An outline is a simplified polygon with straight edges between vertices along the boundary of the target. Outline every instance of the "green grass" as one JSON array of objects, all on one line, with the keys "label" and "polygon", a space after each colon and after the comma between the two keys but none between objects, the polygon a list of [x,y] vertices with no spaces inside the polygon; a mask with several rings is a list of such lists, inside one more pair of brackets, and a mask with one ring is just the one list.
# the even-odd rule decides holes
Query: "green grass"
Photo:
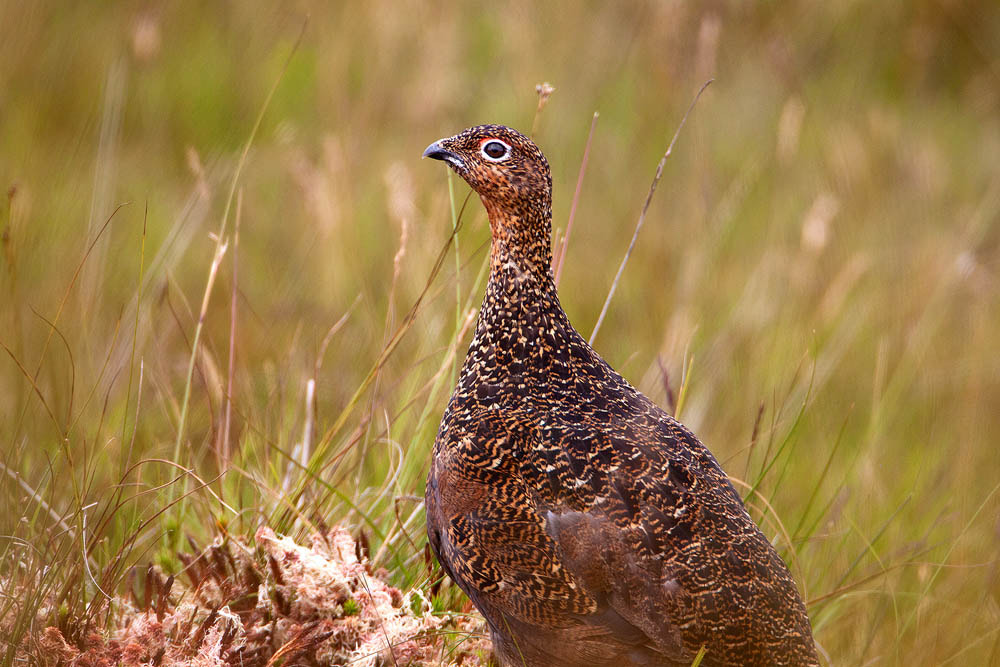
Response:
[{"label": "green grass", "polygon": [[698,86],[715,77],[679,138],[596,342],[598,350],[641,390],[668,406],[713,449],[790,565],[807,598],[817,639],[833,665],[1000,664],[1000,580],[997,576],[1000,394],[1000,14],[992,4],[928,2],[896,4],[786,3],[705,8],[689,3],[410,6],[400,12],[395,3],[274,9],[263,4],[63,7],[57,3],[4,3],[0,12],[0,181],[0,369],[0,606],[3,664],[13,664],[14,645],[50,622],[76,638],[110,621],[131,567],[155,562],[176,573],[177,551],[224,530],[249,536],[261,522],[298,537],[323,524],[344,523],[368,539],[373,557],[400,587],[422,586],[437,610],[461,608],[455,588],[430,589],[421,501],[430,446],[465,350],[482,291],[488,227],[479,202],[439,164],[418,160],[429,142],[478,122],[501,122],[528,130],[535,119],[535,83],[550,81],[557,89],[537,120],[537,139],[553,165],[556,237],[563,235],[592,114],[600,111],[561,282],[562,301],[578,329],[589,336],[625,250],[660,156]]}]

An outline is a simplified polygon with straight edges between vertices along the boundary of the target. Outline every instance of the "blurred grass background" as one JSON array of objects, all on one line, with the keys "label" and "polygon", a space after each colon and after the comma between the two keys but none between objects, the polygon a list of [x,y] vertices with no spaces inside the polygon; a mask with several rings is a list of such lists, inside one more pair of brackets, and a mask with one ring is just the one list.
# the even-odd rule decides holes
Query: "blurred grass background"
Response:
[{"label": "blurred grass background", "polygon": [[[454,250],[446,168],[418,159],[430,141],[483,121],[530,130],[536,115],[535,83],[550,81],[557,89],[538,118],[536,137],[553,166],[556,236],[561,239],[593,111],[600,113],[561,285],[563,303],[579,330],[589,334],[626,247],[656,165],[692,96],[705,79],[715,78],[680,137],[596,346],[614,367],[664,406],[684,394],[679,416],[711,447],[730,474],[754,488],[747,501],[800,580],[823,653],[836,665],[1000,664],[1000,499],[1000,7],[989,1],[922,0],[878,3],[828,2],[429,3],[376,1],[365,3],[0,3],[0,182],[8,194],[0,206],[0,456],[0,574],[4,665],[27,633],[54,622],[73,636],[110,621],[130,567],[155,561],[171,572],[188,536],[203,544],[221,530],[250,535],[261,520],[292,534],[340,521],[367,535],[376,561],[398,586],[427,586],[421,498],[432,438],[471,333],[468,319],[480,301],[488,228],[478,200],[469,200]],[[454,180],[454,204],[460,208],[468,188]],[[226,243],[210,288],[211,260]],[[197,352],[191,348],[207,294]],[[460,607],[454,590],[439,606]]]}]

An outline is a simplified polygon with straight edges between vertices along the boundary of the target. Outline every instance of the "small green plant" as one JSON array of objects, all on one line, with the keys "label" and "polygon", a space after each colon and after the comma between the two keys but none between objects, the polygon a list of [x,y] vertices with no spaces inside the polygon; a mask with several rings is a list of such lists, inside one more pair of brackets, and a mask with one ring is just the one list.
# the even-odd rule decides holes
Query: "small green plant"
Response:
[{"label": "small green plant", "polygon": [[356,615],[360,612],[361,608],[357,601],[352,598],[348,598],[343,604],[343,616],[351,616]]}]

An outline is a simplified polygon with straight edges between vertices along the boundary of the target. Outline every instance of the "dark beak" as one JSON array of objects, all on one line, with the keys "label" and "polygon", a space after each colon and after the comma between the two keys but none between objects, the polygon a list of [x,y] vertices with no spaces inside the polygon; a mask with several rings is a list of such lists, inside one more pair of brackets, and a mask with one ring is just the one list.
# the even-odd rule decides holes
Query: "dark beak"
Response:
[{"label": "dark beak", "polygon": [[441,145],[441,139],[429,145],[422,154],[422,157],[435,159],[444,161],[453,166],[458,167],[462,166],[462,161],[458,155],[453,152],[448,150]]}]

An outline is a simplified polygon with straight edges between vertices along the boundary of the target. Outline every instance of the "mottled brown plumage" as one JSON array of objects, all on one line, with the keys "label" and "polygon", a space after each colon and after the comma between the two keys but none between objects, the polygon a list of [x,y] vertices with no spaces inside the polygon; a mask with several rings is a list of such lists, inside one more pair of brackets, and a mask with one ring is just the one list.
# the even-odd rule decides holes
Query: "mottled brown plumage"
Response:
[{"label": "mottled brown plumage", "polygon": [[550,268],[551,182],[547,161],[532,141],[507,127],[484,125],[431,144],[423,155],[445,161],[478,192],[488,213],[492,234],[490,277],[472,344],[436,439],[426,492],[429,540],[444,569],[470,597],[488,621],[498,657],[504,666],[689,665],[702,645],[708,650],[701,665],[819,665],[806,612],[787,568],[745,510],[742,501],[711,453],[685,428],[619,376],[572,327],[559,302]]}]

